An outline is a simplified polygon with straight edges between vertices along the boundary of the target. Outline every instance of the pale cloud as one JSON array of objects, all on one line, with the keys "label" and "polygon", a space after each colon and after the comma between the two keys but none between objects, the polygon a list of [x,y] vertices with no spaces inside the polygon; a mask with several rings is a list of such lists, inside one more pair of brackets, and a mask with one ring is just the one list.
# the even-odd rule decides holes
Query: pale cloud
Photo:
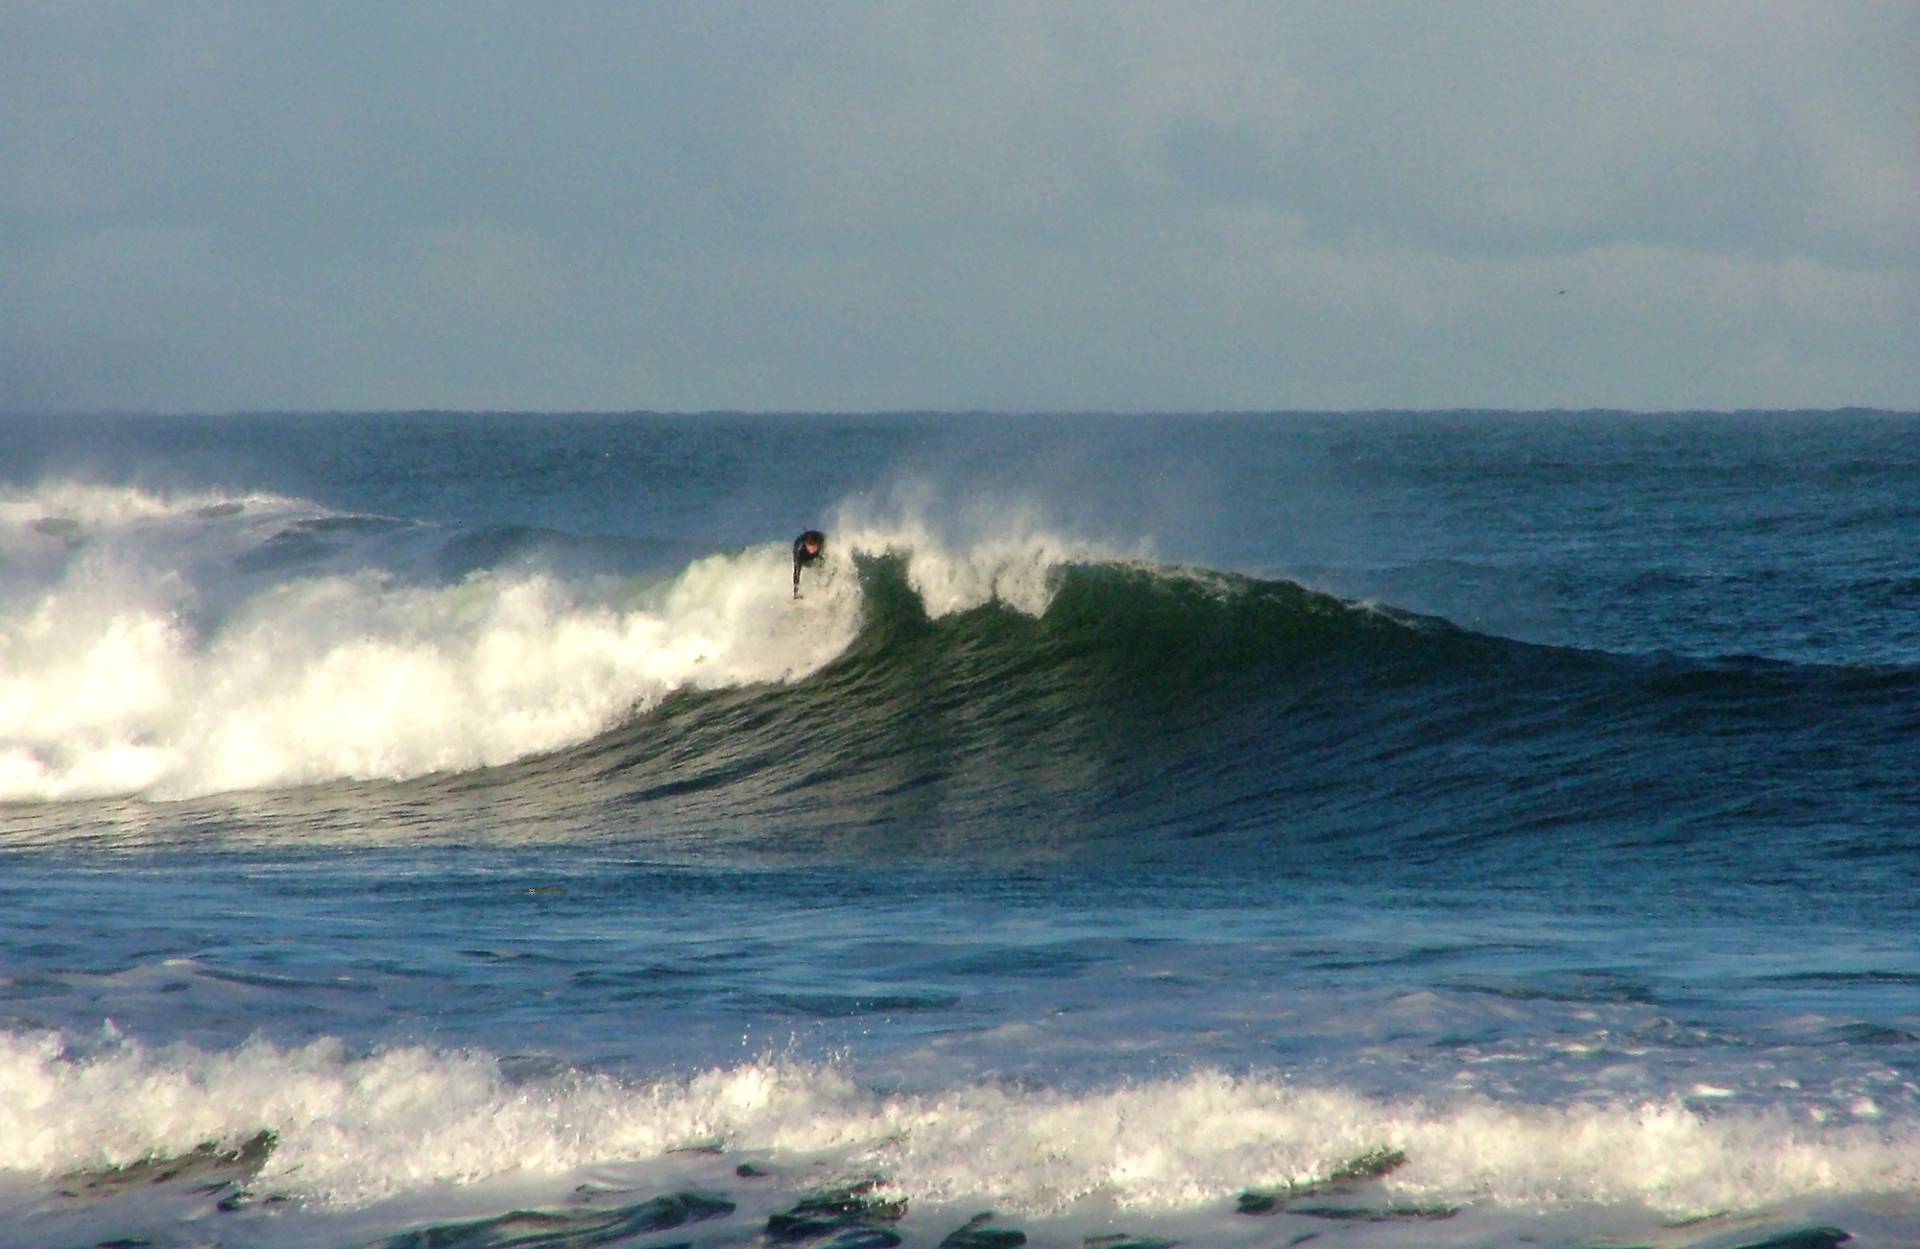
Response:
[{"label": "pale cloud", "polygon": [[1920,406],[1920,88],[1920,9],[1871,4],[515,5],[19,5],[0,11],[0,172],[0,407],[1119,408],[1455,406]]}]

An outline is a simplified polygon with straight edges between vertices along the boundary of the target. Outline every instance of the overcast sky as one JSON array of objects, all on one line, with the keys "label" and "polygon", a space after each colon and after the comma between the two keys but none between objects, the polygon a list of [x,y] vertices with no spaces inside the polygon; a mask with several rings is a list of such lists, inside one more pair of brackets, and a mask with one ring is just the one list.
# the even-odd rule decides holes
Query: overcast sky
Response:
[{"label": "overcast sky", "polygon": [[1498,406],[1920,408],[1920,3],[1732,3],[921,4],[203,3],[0,2],[0,410],[509,408],[1153,410]]}]

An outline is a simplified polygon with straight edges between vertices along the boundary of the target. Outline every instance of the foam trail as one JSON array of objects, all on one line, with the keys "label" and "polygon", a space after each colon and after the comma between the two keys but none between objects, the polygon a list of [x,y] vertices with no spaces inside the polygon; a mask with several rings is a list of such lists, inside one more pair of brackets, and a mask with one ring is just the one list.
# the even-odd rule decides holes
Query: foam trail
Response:
[{"label": "foam trail", "polygon": [[992,603],[1037,616],[1046,610],[1062,563],[1112,558],[1112,553],[1053,532],[1025,508],[958,509],[959,541],[943,537],[923,518],[954,513],[910,498],[882,517],[844,506],[830,535],[826,566],[809,575],[804,607],[789,602],[787,551],[778,544],[709,557],[654,585],[560,578],[537,570],[479,572],[455,586],[409,584],[384,565],[383,539],[420,525],[388,518],[344,516],[302,501],[266,495],[158,495],[127,488],[56,483],[0,497],[0,550],[11,572],[0,600],[0,802],[130,794],[161,798],[334,780],[396,778],[493,765],[583,742],[678,689],[801,679],[843,652],[859,631],[863,605],[854,560],[883,553],[905,559],[909,583],[935,618]]},{"label": "foam trail", "polygon": [[1057,1215],[1089,1203],[1152,1213],[1219,1208],[1245,1187],[1313,1179],[1372,1149],[1402,1149],[1409,1160],[1383,1182],[1395,1199],[1459,1203],[1488,1200],[1537,1208],[1631,1202],[1672,1216],[1749,1209],[1816,1194],[1912,1191],[1920,1182],[1920,1129],[1806,1127],[1769,1114],[1705,1117],[1674,1103],[1571,1108],[1469,1101],[1447,1104],[1381,1099],[1211,1071],[1087,1093],[972,1085],[931,1093],[875,1093],[834,1067],[765,1060],[647,1083],[574,1072],[519,1083],[486,1054],[403,1048],[352,1058],[332,1039],[289,1050],[258,1041],[215,1054],[182,1045],[155,1051],[110,1035],[92,1054],[73,1051],[57,1034],[0,1033],[0,1168],[48,1176],[190,1150],[212,1140],[234,1145],[267,1128],[279,1142],[259,1179],[267,1189],[352,1206],[431,1186],[658,1157],[671,1150],[710,1143],[877,1172],[915,1201],[977,1200],[1009,1212]]},{"label": "foam trail", "polygon": [[570,582],[537,573],[477,574],[456,586],[412,586],[375,567],[263,583],[237,574],[234,561],[315,508],[284,500],[191,497],[167,501],[133,492],[62,489],[0,503],[9,548],[36,556],[0,607],[0,801],[133,793],[164,797],[340,778],[391,778],[495,764],[584,740],[677,689],[793,679],[808,674],[845,649],[859,628],[857,578],[826,577],[800,612],[788,600],[785,551],[771,546],[699,560],[667,582],[651,585]]},{"label": "foam trail", "polygon": [[[653,586],[558,577],[536,571],[476,573],[458,585],[412,585],[384,566],[381,540],[412,522],[341,514],[274,495],[155,495],[127,487],[51,483],[0,498],[0,552],[9,557],[0,591],[0,801],[133,794],[161,798],[342,779],[389,779],[494,765],[587,740],[675,690],[804,678],[851,645],[863,612],[854,559],[895,553],[931,617],[994,603],[1037,616],[1046,610],[1060,565],[1113,555],[1050,530],[1029,509],[1002,507],[957,510],[964,537],[949,540],[924,522],[932,501],[906,499],[884,517],[843,506],[829,538],[827,566],[809,575],[803,609],[789,603],[786,550],[778,545],[707,557]],[[340,549],[281,570],[273,557],[320,534],[342,540]]]}]

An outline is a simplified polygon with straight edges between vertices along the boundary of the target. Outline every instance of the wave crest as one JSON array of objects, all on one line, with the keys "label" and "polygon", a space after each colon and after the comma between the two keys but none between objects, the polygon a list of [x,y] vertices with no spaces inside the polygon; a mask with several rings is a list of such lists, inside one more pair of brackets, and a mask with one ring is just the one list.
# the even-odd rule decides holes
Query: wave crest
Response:
[{"label": "wave crest", "polygon": [[791,602],[786,551],[777,544],[699,558],[668,575],[559,574],[527,561],[465,571],[458,581],[414,576],[395,535],[439,545],[426,567],[466,566],[478,544],[472,534],[416,533],[410,522],[342,514],[277,496],[177,496],[61,483],[0,499],[0,536],[16,573],[0,606],[0,802],[133,794],[162,798],[343,779],[394,779],[491,766],[585,742],[676,691],[788,682],[809,676],[849,648],[867,615],[859,563],[887,551],[906,561],[921,609],[939,617],[995,602],[1038,615],[1052,596],[1052,573],[1069,545],[1030,532],[956,551],[913,522],[837,530],[824,567],[808,573],[804,602]]}]

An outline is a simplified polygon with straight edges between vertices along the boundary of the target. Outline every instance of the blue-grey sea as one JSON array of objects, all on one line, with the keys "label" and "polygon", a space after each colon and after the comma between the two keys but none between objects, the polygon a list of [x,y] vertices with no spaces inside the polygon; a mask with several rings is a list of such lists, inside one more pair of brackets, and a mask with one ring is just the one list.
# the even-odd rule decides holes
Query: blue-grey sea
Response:
[{"label": "blue-grey sea", "polygon": [[[1729,414],[1425,413],[1161,416],[377,414],[0,418],[0,1248],[544,1249],[793,1246],[821,1249],[1212,1246],[1911,1249],[1920,1242],[1920,415],[1848,411]],[[791,541],[807,527],[828,537],[794,597]]]}]

